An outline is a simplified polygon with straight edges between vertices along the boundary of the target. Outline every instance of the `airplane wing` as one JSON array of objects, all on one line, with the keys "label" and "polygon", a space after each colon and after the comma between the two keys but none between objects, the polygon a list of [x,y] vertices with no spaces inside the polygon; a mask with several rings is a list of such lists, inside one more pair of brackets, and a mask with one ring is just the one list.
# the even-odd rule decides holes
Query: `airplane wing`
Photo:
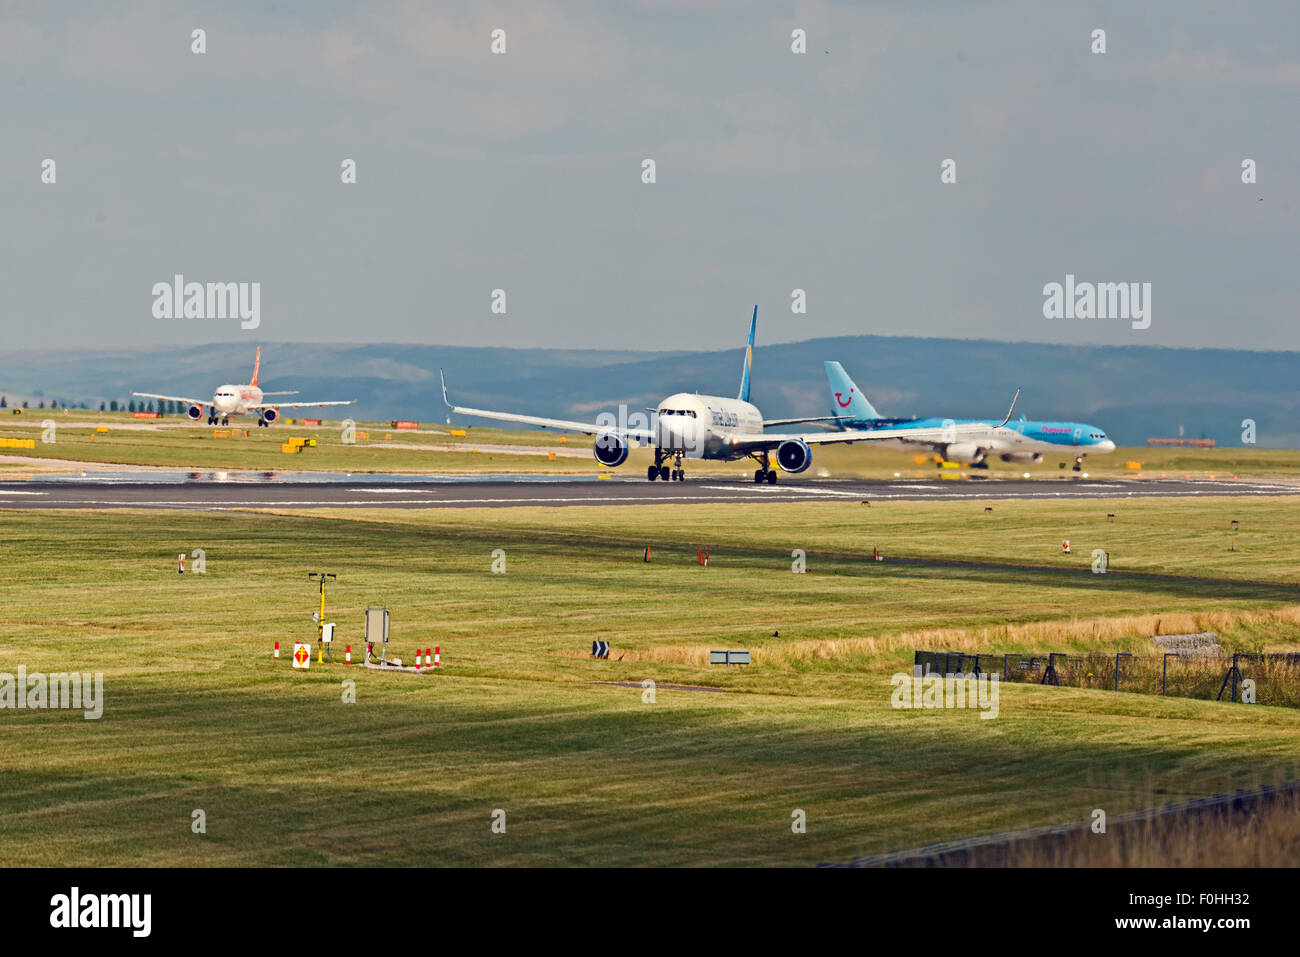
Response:
[{"label": "airplane wing", "polygon": [[812,445],[846,443],[870,441],[903,440],[918,444],[947,445],[959,440],[964,436],[983,433],[1006,426],[1013,414],[1021,390],[1017,390],[1005,419],[995,425],[991,422],[959,425],[955,424],[939,429],[884,429],[776,435],[758,434],[738,434],[731,437],[730,443],[738,451],[758,451],[774,448],[785,441],[796,439]]},{"label": "airplane wing", "polygon": [[297,391],[289,391],[265,392],[261,393],[264,397],[269,396],[294,395],[301,394]]},{"label": "airplane wing", "polygon": [[132,392],[133,396],[171,401],[176,401],[184,403],[195,404],[203,406],[210,406],[212,402],[211,398],[202,400],[183,397],[164,395],[146,393]]},{"label": "airplane wing", "polygon": [[350,405],[355,404],[358,400],[337,401],[303,402],[282,403],[278,402],[267,403],[251,404],[246,407],[250,409],[287,408],[331,406],[340,405]]},{"label": "airplane wing", "polygon": [[445,379],[440,369],[444,402],[451,411],[461,414],[563,431],[597,436],[611,434],[621,435],[647,442],[654,442],[656,437],[654,429],[614,428],[596,423],[590,423],[476,409],[456,406],[451,403],[448,397]]}]

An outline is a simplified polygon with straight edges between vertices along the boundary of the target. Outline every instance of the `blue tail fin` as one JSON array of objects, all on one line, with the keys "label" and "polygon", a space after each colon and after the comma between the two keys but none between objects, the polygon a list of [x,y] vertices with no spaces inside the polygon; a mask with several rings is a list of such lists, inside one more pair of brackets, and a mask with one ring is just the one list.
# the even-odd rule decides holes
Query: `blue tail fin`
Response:
[{"label": "blue tail fin", "polygon": [[833,400],[832,411],[838,416],[854,419],[880,419],[881,416],[856,386],[838,361],[825,361],[824,366]]},{"label": "blue tail fin", "polygon": [[757,315],[757,304],[754,309],[742,371],[742,376],[738,399],[742,401],[748,402],[750,397],[751,374]]}]

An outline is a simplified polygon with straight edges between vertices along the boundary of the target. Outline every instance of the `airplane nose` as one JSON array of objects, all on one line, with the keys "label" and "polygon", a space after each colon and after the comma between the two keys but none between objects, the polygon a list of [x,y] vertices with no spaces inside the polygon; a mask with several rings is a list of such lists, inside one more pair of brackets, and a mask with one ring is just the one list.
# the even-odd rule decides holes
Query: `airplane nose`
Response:
[{"label": "airplane nose", "polygon": [[1100,451],[1103,453],[1108,453],[1112,452],[1116,449],[1116,445],[1112,440],[1106,439],[1100,445]]},{"label": "airplane nose", "polygon": [[691,450],[695,444],[693,421],[684,417],[670,416],[661,416],[658,421],[659,429],[659,444],[661,448]]}]

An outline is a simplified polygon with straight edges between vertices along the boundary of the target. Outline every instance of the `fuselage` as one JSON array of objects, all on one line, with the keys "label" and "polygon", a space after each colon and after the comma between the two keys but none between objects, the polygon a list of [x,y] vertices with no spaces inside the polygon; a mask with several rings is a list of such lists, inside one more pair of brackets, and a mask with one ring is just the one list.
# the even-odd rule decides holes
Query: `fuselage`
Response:
[{"label": "fuselage", "polygon": [[232,415],[259,414],[257,410],[248,407],[262,404],[263,392],[257,385],[226,384],[219,387],[214,393],[212,404],[214,410],[224,416]]},{"label": "fuselage", "polygon": [[[947,419],[931,418],[912,420],[900,423],[896,420],[842,418],[839,423],[846,428],[870,431],[885,428],[893,429],[939,431],[955,426],[987,426],[984,430],[976,429],[962,434],[959,442],[954,441],[954,445],[975,446],[991,454],[1046,454],[1067,452],[1075,455],[1091,453],[1102,454],[1114,451],[1116,445],[1100,428],[1084,423],[1057,421],[1038,421],[1022,419],[999,426],[996,422],[977,419]],[[893,443],[898,447],[917,447],[903,439]]]},{"label": "fuselage", "polygon": [[730,442],[731,437],[740,434],[753,435],[763,433],[763,421],[760,411],[751,403],[739,399],[690,393],[678,393],[664,398],[657,407],[656,443],[659,449],[668,452],[683,452],[685,458],[716,459],[730,459],[743,457],[744,453],[737,453]]}]

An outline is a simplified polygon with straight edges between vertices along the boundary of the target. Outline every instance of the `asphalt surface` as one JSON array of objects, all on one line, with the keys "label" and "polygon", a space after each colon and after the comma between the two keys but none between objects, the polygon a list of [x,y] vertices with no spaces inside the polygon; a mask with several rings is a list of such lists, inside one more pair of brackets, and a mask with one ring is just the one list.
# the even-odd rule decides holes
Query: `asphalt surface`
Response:
[{"label": "asphalt surface", "polygon": [[0,481],[0,509],[96,509],[113,508],[217,510],[257,508],[449,508],[535,506],[581,506],[836,501],[1038,499],[1300,495],[1300,487],[1265,481],[1153,480],[811,480],[759,486],[748,481],[717,479],[664,483],[627,478],[558,480],[367,480],[363,477],[338,477],[328,482],[293,482],[206,481],[159,483],[131,477],[115,477],[113,481],[68,480]]}]

